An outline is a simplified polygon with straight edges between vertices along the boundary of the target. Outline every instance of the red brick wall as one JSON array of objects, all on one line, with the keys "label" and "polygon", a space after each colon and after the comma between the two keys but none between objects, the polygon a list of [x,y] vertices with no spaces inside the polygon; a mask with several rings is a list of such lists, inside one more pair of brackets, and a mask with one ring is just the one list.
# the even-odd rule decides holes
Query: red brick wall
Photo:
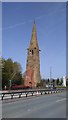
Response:
[{"label": "red brick wall", "polygon": [[34,74],[34,70],[30,69],[26,71],[26,73],[24,85],[26,86],[35,87],[34,76],[33,78]]}]

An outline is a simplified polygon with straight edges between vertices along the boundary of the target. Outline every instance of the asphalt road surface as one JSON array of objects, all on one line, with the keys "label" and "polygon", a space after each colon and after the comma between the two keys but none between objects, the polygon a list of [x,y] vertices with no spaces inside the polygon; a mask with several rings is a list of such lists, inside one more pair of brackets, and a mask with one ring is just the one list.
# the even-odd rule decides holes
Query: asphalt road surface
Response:
[{"label": "asphalt road surface", "polygon": [[2,118],[66,118],[66,93],[64,92],[60,92],[62,93],[58,93],[43,95],[30,97],[24,98],[15,99],[11,100],[7,100],[3,101],[2,108]]}]

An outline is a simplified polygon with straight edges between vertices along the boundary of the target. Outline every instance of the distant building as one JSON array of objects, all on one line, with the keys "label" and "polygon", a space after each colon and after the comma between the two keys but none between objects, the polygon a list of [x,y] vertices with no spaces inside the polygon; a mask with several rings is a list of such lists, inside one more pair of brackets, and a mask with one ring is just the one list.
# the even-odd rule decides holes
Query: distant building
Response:
[{"label": "distant building", "polygon": [[67,87],[66,86],[66,76],[63,76],[63,86]]},{"label": "distant building", "polygon": [[27,50],[28,50],[28,54],[27,59],[26,68],[25,79],[24,84],[25,86],[36,87],[38,82],[39,84],[40,82],[40,63],[39,52],[40,52],[37,39],[36,30],[36,24],[34,20],[33,30],[32,31],[32,35],[29,47]]}]

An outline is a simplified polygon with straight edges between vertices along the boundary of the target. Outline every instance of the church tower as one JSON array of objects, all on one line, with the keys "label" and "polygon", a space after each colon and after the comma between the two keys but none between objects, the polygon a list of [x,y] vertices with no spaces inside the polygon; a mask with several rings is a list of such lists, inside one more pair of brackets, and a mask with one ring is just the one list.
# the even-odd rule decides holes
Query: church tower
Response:
[{"label": "church tower", "polygon": [[34,20],[34,25],[33,26],[31,39],[29,47],[27,50],[28,50],[28,53],[26,67],[26,72],[24,84],[25,86],[36,87],[38,82],[39,84],[40,82],[40,64],[39,51],[40,51],[39,48],[37,39],[36,28],[36,24]]}]

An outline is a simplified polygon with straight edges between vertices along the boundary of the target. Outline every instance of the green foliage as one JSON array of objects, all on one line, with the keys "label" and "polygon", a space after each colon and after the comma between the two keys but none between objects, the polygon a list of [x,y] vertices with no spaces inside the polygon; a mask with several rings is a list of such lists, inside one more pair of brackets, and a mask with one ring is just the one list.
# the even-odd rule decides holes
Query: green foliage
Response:
[{"label": "green foliage", "polygon": [[56,83],[58,85],[59,85],[59,81],[60,83],[59,78],[57,78]]},{"label": "green foliage", "polygon": [[66,80],[66,85],[68,89],[68,77]]},{"label": "green foliage", "polygon": [[49,82],[49,77],[48,79],[48,84]]},{"label": "green foliage", "polygon": [[37,83],[37,87],[46,87],[46,84],[45,79],[41,79],[40,83]]},{"label": "green foliage", "polygon": [[10,58],[6,60],[2,58],[1,61],[2,59],[2,88],[3,90],[5,86],[9,87],[9,82],[10,84],[9,80],[11,80],[11,84],[17,84],[18,85],[23,84],[22,71],[21,65],[17,62],[13,62],[11,58],[10,60]]},{"label": "green foliage", "polygon": [[40,87],[41,85],[41,83],[37,83],[37,87]]}]

